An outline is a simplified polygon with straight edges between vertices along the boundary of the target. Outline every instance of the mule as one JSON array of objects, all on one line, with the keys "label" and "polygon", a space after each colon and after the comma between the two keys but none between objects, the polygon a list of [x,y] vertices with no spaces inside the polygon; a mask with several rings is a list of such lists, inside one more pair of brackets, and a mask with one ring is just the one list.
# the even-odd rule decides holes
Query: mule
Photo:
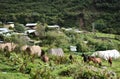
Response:
[{"label": "mule", "polygon": [[43,55],[41,58],[42,61],[46,63],[47,62],[49,61],[49,57],[47,55]]},{"label": "mule", "polygon": [[43,50],[41,50],[41,60],[46,63],[47,62],[49,61],[49,58],[46,54],[45,56],[45,51]]},{"label": "mule", "polygon": [[92,56],[88,56],[89,63],[91,61],[96,64],[99,64],[99,66],[102,66],[102,60],[103,59]]}]

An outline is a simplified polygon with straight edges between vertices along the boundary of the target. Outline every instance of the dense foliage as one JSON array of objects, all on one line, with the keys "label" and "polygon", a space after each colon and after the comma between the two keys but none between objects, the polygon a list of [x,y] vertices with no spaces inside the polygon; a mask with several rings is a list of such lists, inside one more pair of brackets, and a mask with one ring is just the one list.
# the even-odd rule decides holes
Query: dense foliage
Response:
[{"label": "dense foliage", "polygon": [[119,11],[120,5],[120,0],[0,0],[0,20],[3,22],[12,21],[21,23],[25,24],[28,22],[35,22],[39,21],[43,23],[52,24],[58,24],[65,27],[80,27],[80,29],[92,30],[92,23],[95,23],[95,29],[102,32],[111,33],[120,34],[120,24],[119,26],[120,18],[120,9]]}]

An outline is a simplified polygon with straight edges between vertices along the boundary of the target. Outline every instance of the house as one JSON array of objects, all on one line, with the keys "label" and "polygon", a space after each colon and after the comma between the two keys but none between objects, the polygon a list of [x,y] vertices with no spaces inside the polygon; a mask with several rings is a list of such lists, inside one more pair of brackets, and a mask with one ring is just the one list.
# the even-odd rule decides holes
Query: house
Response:
[{"label": "house", "polygon": [[70,46],[70,51],[75,52],[77,51],[77,46]]},{"label": "house", "polygon": [[3,50],[6,48],[4,47],[8,47],[8,50],[6,51],[10,51],[9,52],[14,50],[15,49],[17,45],[16,44],[7,42],[8,43],[0,43],[0,49]]},{"label": "house", "polygon": [[77,33],[84,33],[84,31],[81,31],[78,29],[73,30]]},{"label": "house", "polygon": [[8,28],[0,28],[0,34],[7,33],[9,32]]},{"label": "house", "polygon": [[56,56],[64,56],[64,52],[63,52],[62,48],[53,48],[49,50],[49,53]]},{"label": "house", "polygon": [[26,45],[25,45],[21,47],[21,50],[26,52],[32,55],[36,55],[40,57],[41,55],[41,47],[37,45],[30,46]]},{"label": "house", "polygon": [[60,26],[58,25],[48,25],[47,27],[50,29],[55,29],[59,30],[60,28]]},{"label": "house", "polygon": [[15,27],[14,22],[8,22],[4,24],[4,27],[7,28],[14,28]]},{"label": "house", "polygon": [[37,23],[27,23],[25,26],[29,29],[35,29],[37,25]]},{"label": "house", "polygon": [[63,30],[68,31],[72,31],[74,29],[70,28],[62,28]]},{"label": "house", "polygon": [[32,30],[26,30],[25,33],[26,34],[30,33],[28,34],[32,33],[35,33],[37,31],[35,30],[34,30],[30,29]]},{"label": "house", "polygon": [[120,58],[120,54],[119,51],[118,51],[115,49],[111,50],[107,50],[103,51],[97,51],[92,54],[92,56],[97,56],[106,60],[108,60],[109,57],[111,57],[115,59]]}]

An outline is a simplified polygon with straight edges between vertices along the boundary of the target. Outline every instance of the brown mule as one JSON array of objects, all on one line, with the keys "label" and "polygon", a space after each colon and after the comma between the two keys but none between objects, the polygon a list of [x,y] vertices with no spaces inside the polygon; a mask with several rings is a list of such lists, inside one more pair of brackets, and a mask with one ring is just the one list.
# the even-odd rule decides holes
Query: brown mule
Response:
[{"label": "brown mule", "polygon": [[43,55],[41,58],[42,61],[46,63],[47,62],[49,61],[49,57],[47,55]]},{"label": "brown mule", "polygon": [[45,51],[42,50],[41,53],[41,60],[46,63],[47,62],[49,61],[49,58],[46,54],[45,56]]},{"label": "brown mule", "polygon": [[91,61],[96,64],[99,64],[99,66],[102,66],[102,62],[101,58],[97,58],[92,56],[90,56],[89,55],[88,60]]}]

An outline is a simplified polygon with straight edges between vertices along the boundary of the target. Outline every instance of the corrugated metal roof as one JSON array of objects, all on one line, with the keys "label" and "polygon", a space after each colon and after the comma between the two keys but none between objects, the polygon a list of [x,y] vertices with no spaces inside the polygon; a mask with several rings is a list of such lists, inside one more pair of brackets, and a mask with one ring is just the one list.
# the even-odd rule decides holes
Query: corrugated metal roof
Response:
[{"label": "corrugated metal roof", "polygon": [[53,28],[59,28],[59,25],[50,25],[46,27]]},{"label": "corrugated metal roof", "polygon": [[6,28],[0,28],[0,33],[5,33],[10,31]]},{"label": "corrugated metal roof", "polygon": [[25,33],[27,34],[28,33],[32,33],[36,31],[37,30],[26,30]]},{"label": "corrugated metal roof", "polygon": [[27,27],[32,26],[36,26],[38,24],[36,23],[27,23],[26,25]]}]

